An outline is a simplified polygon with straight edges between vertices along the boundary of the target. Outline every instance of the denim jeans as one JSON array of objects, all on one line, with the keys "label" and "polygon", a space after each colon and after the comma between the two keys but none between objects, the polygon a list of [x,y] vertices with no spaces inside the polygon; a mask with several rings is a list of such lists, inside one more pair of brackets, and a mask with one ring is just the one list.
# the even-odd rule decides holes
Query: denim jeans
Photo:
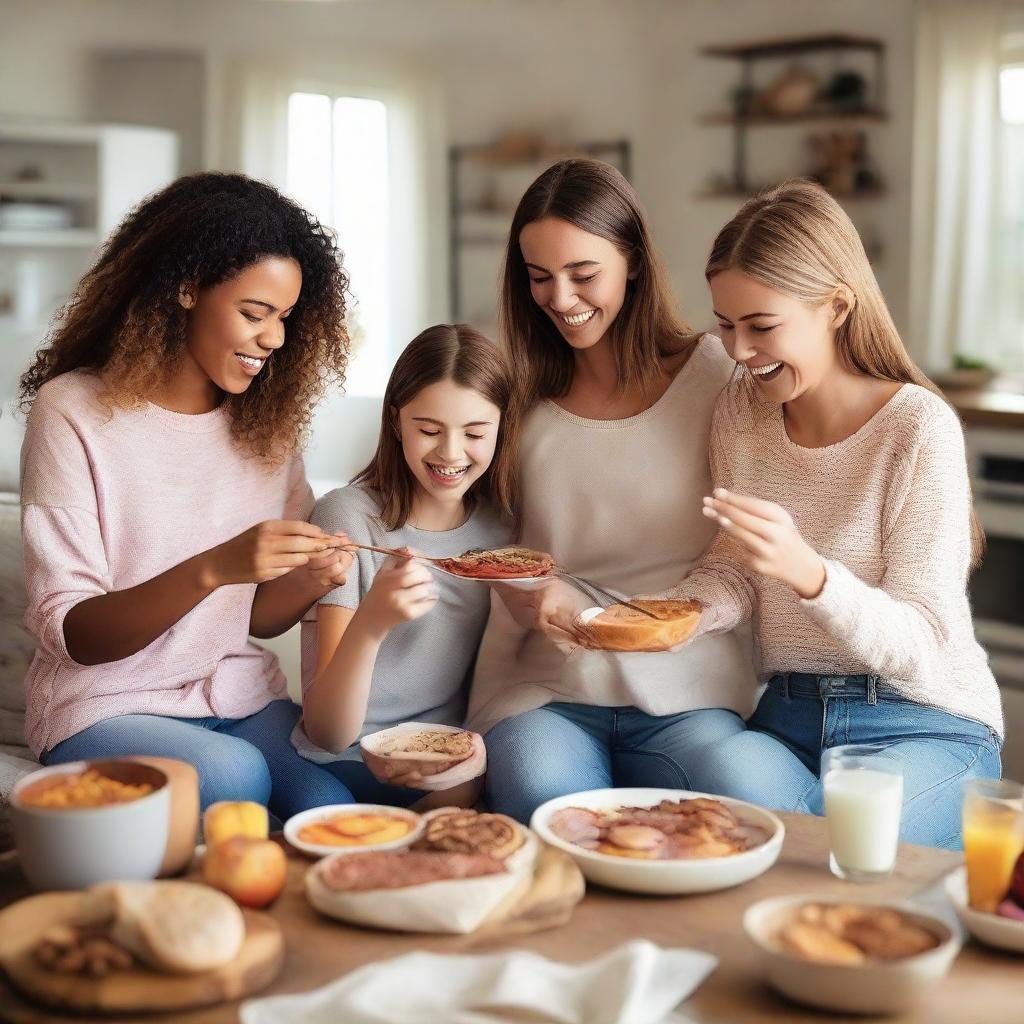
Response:
[{"label": "denim jeans", "polygon": [[549,799],[581,791],[615,786],[693,789],[691,773],[709,748],[744,732],[744,720],[734,713],[723,709],[698,710],[666,716],[651,716],[633,707],[601,707],[572,703],[554,703],[502,721],[487,734],[488,769],[486,779],[486,801],[491,808],[527,824],[534,810]]},{"label": "denim jeans", "polygon": [[181,759],[192,764],[199,774],[201,807],[222,800],[249,800],[269,806],[271,813],[281,821],[302,810],[328,804],[353,802],[353,796],[344,783],[322,767],[302,758],[291,745],[290,734],[302,710],[290,700],[276,700],[256,714],[243,719],[179,718],[149,715],[125,715],[102,721],[57,744],[40,758],[46,764],[129,755],[150,755]]},{"label": "denim jeans", "polygon": [[904,802],[901,829],[902,841],[954,849],[961,849],[960,816],[962,783],[969,778],[998,778],[1001,771],[999,738],[987,725],[903,698],[892,685],[874,676],[825,676],[789,672],[772,676],[746,730],[710,747],[693,773],[696,788],[753,802],[771,808],[817,814],[823,814],[823,790],[819,775],[822,751],[838,745],[881,742],[891,744],[890,753],[901,762],[904,775]]}]

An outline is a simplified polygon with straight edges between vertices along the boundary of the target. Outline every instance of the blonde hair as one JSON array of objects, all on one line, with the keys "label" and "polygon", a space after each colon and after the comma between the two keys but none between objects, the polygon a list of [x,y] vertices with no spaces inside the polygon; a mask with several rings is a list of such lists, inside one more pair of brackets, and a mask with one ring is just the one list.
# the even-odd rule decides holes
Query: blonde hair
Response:
[{"label": "blonde hair", "polygon": [[595,159],[570,158],[553,164],[529,186],[517,206],[510,229],[502,276],[499,307],[500,333],[514,369],[518,402],[525,409],[541,398],[563,396],[571,385],[574,367],[573,351],[531,295],[529,276],[519,244],[520,234],[527,225],[550,216],[611,241],[627,260],[630,276],[623,305],[610,330],[621,392],[637,387],[645,394],[655,391],[664,374],[661,357],[682,351],[697,340],[691,328],[677,316],[664,269],[654,248],[646,217],[632,186],[615,167]]},{"label": "blonde hair", "polygon": [[[852,308],[834,336],[840,360],[847,369],[881,380],[919,385],[946,400],[942,393],[912,361],[893,322],[856,228],[838,202],[820,186],[807,180],[791,180],[752,197],[717,235],[704,270],[707,280],[725,270],[738,270],[768,287],[814,306],[830,301],[842,287],[848,291]],[[977,565],[985,547],[984,533],[971,507],[972,567]]]},{"label": "blonde hair", "polygon": [[445,379],[477,392],[498,408],[501,413],[494,456],[486,472],[471,487],[463,499],[467,510],[472,510],[483,495],[504,521],[515,529],[518,525],[518,421],[514,410],[512,376],[505,357],[497,345],[473,327],[463,324],[441,324],[425,329],[400,353],[384,393],[380,438],[371,462],[353,478],[353,483],[361,483],[376,493],[381,503],[381,521],[389,532],[404,526],[412,510],[414,486],[412,474],[405,460],[398,424],[398,412],[428,386]]}]

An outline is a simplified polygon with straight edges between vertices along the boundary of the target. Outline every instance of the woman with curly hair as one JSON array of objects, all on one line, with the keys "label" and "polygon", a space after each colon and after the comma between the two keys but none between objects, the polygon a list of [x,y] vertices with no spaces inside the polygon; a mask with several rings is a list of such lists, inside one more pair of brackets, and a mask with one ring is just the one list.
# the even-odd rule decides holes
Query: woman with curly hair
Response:
[{"label": "woman with curly hair", "polygon": [[274,656],[248,639],[279,635],[343,580],[351,557],[339,549],[344,541],[305,522],[314,504],[300,452],[315,404],[328,386],[344,379],[349,343],[345,323],[347,280],[333,236],[304,210],[269,186],[239,175],[202,173],[180,179],[141,203],[116,230],[78,286],[20,385],[22,407],[29,415],[22,455],[22,517],[29,625],[39,644],[27,676],[27,740],[43,764],[138,753],[181,758],[197,766],[202,806],[221,799],[258,800],[282,818],[306,807],[349,799],[341,782],[295,753],[288,739],[299,714]]}]

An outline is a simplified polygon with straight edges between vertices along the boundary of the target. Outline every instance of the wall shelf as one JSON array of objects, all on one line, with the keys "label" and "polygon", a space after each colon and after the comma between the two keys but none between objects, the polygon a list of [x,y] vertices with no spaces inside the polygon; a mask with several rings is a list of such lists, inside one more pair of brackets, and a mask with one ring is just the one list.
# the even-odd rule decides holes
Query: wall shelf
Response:
[{"label": "wall shelf", "polygon": [[[731,126],[734,134],[732,188],[714,195],[745,196],[754,192],[748,173],[748,131],[753,128],[775,128],[816,123],[862,124],[870,125],[884,122],[888,117],[885,101],[885,44],[881,39],[845,34],[821,34],[809,36],[781,38],[736,44],[704,47],[699,51],[703,56],[739,61],[740,79],[735,91],[735,110],[709,113],[699,118],[698,123],[709,126]],[[807,108],[788,113],[772,109],[771,90],[758,92],[754,86],[754,68],[759,62],[797,56],[832,55],[834,72],[844,70],[835,67],[834,54],[855,51],[867,53],[873,62],[873,76],[852,72],[847,77],[860,79],[862,95],[846,90],[837,94],[820,93],[816,98],[808,97]],[[857,192],[843,191],[837,198],[874,198],[882,194],[882,188],[870,187]],[[870,169],[862,165],[856,173],[870,178]],[[835,82],[844,77],[836,72]]]},{"label": "wall shelf", "polygon": [[630,174],[631,149],[628,141],[595,142],[545,146],[538,141],[517,139],[520,151],[513,153],[500,144],[456,145],[449,149],[449,274],[450,314],[453,322],[470,322],[489,327],[494,320],[501,261],[513,215],[523,192],[547,167],[564,158],[584,156],[600,159],[614,165],[628,178]]}]

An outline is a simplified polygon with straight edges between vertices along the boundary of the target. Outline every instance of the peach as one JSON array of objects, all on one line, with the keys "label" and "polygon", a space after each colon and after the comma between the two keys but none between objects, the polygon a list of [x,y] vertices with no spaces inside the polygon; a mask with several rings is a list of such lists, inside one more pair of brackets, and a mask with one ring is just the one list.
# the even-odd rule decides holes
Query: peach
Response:
[{"label": "peach", "polygon": [[203,832],[206,845],[211,846],[233,837],[238,836],[260,839],[267,839],[269,830],[267,808],[259,803],[244,801],[222,801],[211,804],[205,811],[203,817]]},{"label": "peach", "polygon": [[287,858],[283,849],[273,840],[241,836],[234,836],[207,847],[202,866],[203,880],[209,885],[226,893],[242,906],[257,908],[267,906],[282,892],[287,878]]}]

